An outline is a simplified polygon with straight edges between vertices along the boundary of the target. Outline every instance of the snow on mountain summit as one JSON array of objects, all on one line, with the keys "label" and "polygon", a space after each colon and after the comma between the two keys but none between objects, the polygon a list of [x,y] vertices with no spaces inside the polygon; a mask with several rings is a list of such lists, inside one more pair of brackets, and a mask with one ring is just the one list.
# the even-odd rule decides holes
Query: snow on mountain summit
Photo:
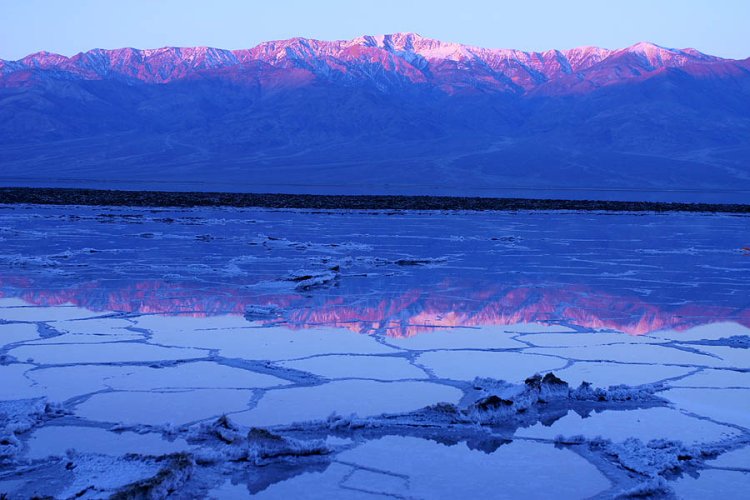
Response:
[{"label": "snow on mountain summit", "polygon": [[643,59],[651,68],[670,67],[679,67],[692,62],[704,62],[717,61],[722,59],[701,53],[694,49],[682,49],[666,48],[650,42],[639,42],[631,46],[611,53],[616,54],[633,54]]},{"label": "snow on mountain summit", "polygon": [[[69,57],[43,52],[30,55],[18,61],[0,61],[0,85],[7,85],[9,76],[21,73],[10,81],[28,81],[22,74],[30,78],[103,79],[118,78],[153,83],[166,83],[179,79],[196,77],[212,72],[244,74],[243,68],[273,67],[289,72],[290,78],[299,79],[301,70],[309,75],[306,80],[323,78],[349,82],[372,81],[381,89],[398,82],[428,83],[447,91],[466,90],[527,92],[551,82],[559,89],[561,80],[573,74],[578,75],[566,85],[576,85],[590,74],[597,79],[595,85],[614,83],[628,78],[627,72],[607,68],[625,65],[634,68],[633,74],[647,73],[663,67],[682,67],[691,63],[711,63],[725,60],[703,54],[694,49],[669,49],[647,42],[641,42],[623,49],[613,50],[590,46],[570,49],[530,52],[512,49],[489,49],[428,38],[415,33],[394,33],[381,35],[367,35],[348,40],[326,41],[302,38],[264,42],[253,48],[229,51],[210,47],[168,47],[141,50],[128,48],[109,50],[96,49]],[[284,74],[278,74],[274,81],[284,81]]]}]

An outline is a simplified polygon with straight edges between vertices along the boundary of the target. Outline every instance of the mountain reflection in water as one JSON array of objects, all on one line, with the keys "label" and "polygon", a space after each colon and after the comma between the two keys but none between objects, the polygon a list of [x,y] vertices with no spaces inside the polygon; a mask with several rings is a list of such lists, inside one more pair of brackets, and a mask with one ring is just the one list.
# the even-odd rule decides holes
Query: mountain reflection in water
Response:
[{"label": "mountain reflection in water", "polygon": [[267,314],[250,314],[247,319],[296,328],[335,326],[363,333],[410,336],[440,328],[476,327],[522,323],[556,323],[579,329],[610,329],[636,334],[729,321],[750,326],[750,261],[740,249],[747,244],[748,217],[727,215],[540,212],[355,212],[212,208],[194,209],[145,209],[94,207],[0,206],[0,297],[18,298],[35,305],[73,304],[94,311],[111,311],[131,314],[240,315],[263,305]]},{"label": "mountain reflection in water", "polygon": [[[243,289],[201,289],[163,281],[146,281],[115,288],[106,288],[94,282],[60,290],[42,290],[31,288],[16,295],[30,304],[46,306],[71,304],[94,311],[110,311],[138,314],[184,315],[202,317],[225,314],[243,315],[249,306],[270,306],[268,317],[255,318],[266,324],[282,324],[294,329],[325,326],[339,327],[360,333],[383,333],[390,336],[407,337],[444,328],[477,327],[526,323],[559,324],[575,328],[615,330],[637,335],[664,329],[682,330],[705,324],[731,321],[750,327],[750,309],[691,303],[669,306],[650,302],[634,295],[616,295],[579,285],[563,287],[519,286],[458,286],[445,283],[440,287],[406,290],[400,294],[390,291],[379,295],[374,291],[366,296],[348,293],[342,286],[310,294],[291,293],[255,295]],[[5,279],[1,281],[5,291],[13,281],[18,285],[29,281]]]}]

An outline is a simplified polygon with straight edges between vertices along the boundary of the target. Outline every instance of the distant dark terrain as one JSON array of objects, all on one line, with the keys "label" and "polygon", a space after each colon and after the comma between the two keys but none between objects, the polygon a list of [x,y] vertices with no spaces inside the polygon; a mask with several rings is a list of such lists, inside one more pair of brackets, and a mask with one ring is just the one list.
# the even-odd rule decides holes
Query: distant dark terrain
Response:
[{"label": "distant dark terrain", "polygon": [[383,210],[392,213],[403,210],[434,211],[493,211],[544,210],[637,212],[693,212],[750,214],[750,204],[735,204],[586,200],[567,200],[535,198],[505,198],[409,195],[344,195],[263,193],[151,191],[137,190],[102,190],[78,188],[12,187],[0,189],[0,204],[5,205],[23,204],[81,206],[172,207],[255,207],[285,209],[338,210]]},{"label": "distant dark terrain", "polygon": [[0,185],[136,189],[337,194],[402,194],[745,203],[750,199],[750,59],[738,61],[716,58],[691,49],[667,49],[644,43],[620,50],[586,48],[538,53],[474,48],[430,40],[409,33],[336,42],[297,39],[263,44],[253,49],[232,52],[208,48],[92,51],[69,58],[41,52],[18,61],[0,61]]}]

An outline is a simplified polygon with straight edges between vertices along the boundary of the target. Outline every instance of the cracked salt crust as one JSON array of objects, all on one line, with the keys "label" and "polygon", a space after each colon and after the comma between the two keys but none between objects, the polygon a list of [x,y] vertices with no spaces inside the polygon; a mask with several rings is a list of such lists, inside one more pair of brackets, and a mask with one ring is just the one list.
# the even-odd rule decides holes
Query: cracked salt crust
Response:
[{"label": "cracked salt crust", "polygon": [[[676,366],[667,366],[651,364],[594,362],[586,362],[582,361],[560,370],[556,370],[555,373],[572,385],[576,386],[583,382],[594,382],[598,386],[606,387],[621,384],[623,380],[627,380],[628,384],[634,386],[654,383],[686,375],[695,371],[696,369]],[[680,382],[669,382],[675,384]]]},{"label": "cracked salt crust", "polygon": [[158,455],[173,453],[191,449],[185,440],[179,438],[169,442],[156,434],[139,434],[132,432],[114,432],[99,428],[93,427],[61,426],[46,426],[33,432],[30,436],[28,443],[28,450],[24,457],[31,459],[41,459],[52,456],[64,457],[70,449],[74,449],[79,453],[119,456],[131,453],[143,453]]},{"label": "cracked salt crust", "polygon": [[[717,356],[712,356],[708,353],[694,352],[670,345],[638,344],[602,345],[558,348],[554,350],[547,348],[532,348],[524,351],[530,353],[547,354],[575,360],[592,361],[608,361],[624,363],[644,363],[693,366],[700,367],[723,367],[732,366],[731,363]],[[699,346],[702,351],[703,346]]]},{"label": "cracked salt crust", "polygon": [[27,375],[28,370],[34,368],[34,365],[26,364],[14,364],[10,365],[0,365],[0,380],[3,380],[0,384],[0,400],[10,400],[25,399],[46,396],[47,394],[43,387],[36,387],[34,383]]},{"label": "cracked salt crust", "polygon": [[705,340],[709,340],[729,337],[735,335],[750,335],[750,328],[733,322],[714,322],[709,324],[697,326],[683,331],[665,330],[653,332],[650,336],[658,339],[684,341]]},{"label": "cracked salt crust", "polygon": [[686,387],[699,388],[703,387],[710,388],[724,388],[737,387],[750,389],[750,372],[740,372],[732,370],[704,369],[704,370],[679,380],[674,381],[670,383],[670,387]]},{"label": "cracked salt crust", "polygon": [[[663,486],[680,496],[742,498],[747,478],[747,443],[750,442],[744,297],[750,262],[730,250],[739,244],[746,218],[701,215],[564,214],[401,214],[206,209],[166,210],[80,208],[81,220],[69,220],[67,207],[31,207],[44,215],[30,217],[15,210],[0,213],[0,224],[17,226],[15,237],[4,240],[9,256],[29,253],[23,266],[0,260],[3,293],[24,295],[31,304],[14,297],[0,298],[0,490],[15,498],[34,494],[102,496],[126,490],[132,481],[166,477],[167,485],[193,496],[225,498],[253,493],[280,499],[314,491],[325,498],[372,498],[373,494],[408,497],[535,495],[553,490],[561,498],[600,495],[606,498],[635,487]],[[534,373],[552,371],[575,387],[582,380],[595,386],[629,385],[609,392],[584,392],[590,399],[565,404],[515,401],[519,387],[475,379],[478,375],[520,382]],[[624,469],[606,450],[654,451],[679,464],[682,477],[659,481]],[[321,289],[299,290],[284,278],[292,269],[340,274]],[[720,456],[679,460],[669,452],[696,443]],[[266,458],[263,468],[248,460],[245,447],[254,452],[282,442],[280,457]],[[248,295],[270,318],[243,317]],[[648,449],[648,439],[679,439],[684,445]],[[279,426],[248,438],[248,425]],[[687,252],[665,235],[682,233]],[[100,252],[89,248],[92,238],[109,242]],[[456,410],[477,403],[472,419]],[[185,450],[189,459],[171,458],[163,454]],[[598,450],[597,435],[614,441]],[[596,393],[622,398],[596,402]],[[157,455],[125,457],[131,451]]]},{"label": "cracked salt crust", "polygon": [[169,328],[154,330],[150,341],[164,345],[177,346],[188,348],[215,349],[221,355],[227,358],[237,358],[255,360],[279,361],[305,358],[310,356],[332,354],[378,354],[399,352],[394,348],[380,344],[373,338],[361,335],[353,335],[347,331],[325,329],[297,332],[282,328],[266,328],[260,329],[201,331],[176,331]]},{"label": "cracked salt crust", "polygon": [[0,307],[0,319],[8,321],[28,321],[32,322],[51,321],[55,321],[90,318],[103,315],[100,313],[95,313],[83,308],[72,306],[37,307],[26,304],[21,306],[8,306]]},{"label": "cracked salt crust", "polygon": [[696,477],[684,476],[676,480],[672,486],[678,498],[689,500],[702,500],[708,498],[744,498],[750,490],[750,472],[714,470],[702,470]]},{"label": "cracked salt crust", "polygon": [[12,349],[7,352],[15,358],[37,364],[49,365],[60,364],[81,364],[139,362],[151,362],[171,360],[201,359],[207,357],[207,351],[191,348],[157,346],[138,342],[117,342],[117,343],[38,345],[28,345]]},{"label": "cracked salt crust", "polygon": [[192,389],[194,390],[139,392],[107,392],[94,395],[74,408],[75,415],[93,421],[114,423],[158,425],[170,424],[179,425],[217,417],[229,413],[239,412],[247,409],[254,393],[250,390],[212,389]]},{"label": "cracked salt crust", "polygon": [[518,339],[537,347],[586,347],[602,345],[634,344],[647,343],[657,343],[662,341],[645,336],[624,336],[620,333],[616,332],[598,332],[594,333],[584,332],[572,332],[563,334],[559,333],[549,334],[526,334]]},{"label": "cracked salt crust", "polygon": [[279,365],[310,373],[330,379],[353,378],[358,378],[376,380],[389,380],[422,379],[427,378],[427,374],[422,370],[412,364],[406,359],[401,357],[366,355],[353,355],[325,355],[293,361],[280,362]]},{"label": "cracked salt crust", "polygon": [[555,357],[515,352],[495,352],[453,350],[455,351],[438,351],[421,353],[416,362],[423,366],[437,377],[446,379],[471,381],[476,377],[485,377],[517,382],[522,380],[530,373],[551,371],[565,367],[569,361]]},{"label": "cracked salt crust", "polygon": [[[345,470],[325,472],[322,480],[326,485],[338,480],[340,490],[337,495],[345,496],[349,491],[385,495],[398,495],[415,498],[455,498],[456,493],[469,498],[517,498],[537,495],[544,491],[554,491],[557,498],[583,498],[593,496],[609,488],[611,483],[593,466],[572,452],[526,441],[515,441],[490,454],[477,450],[471,450],[464,445],[448,446],[422,439],[392,436],[374,440],[338,456],[338,462],[356,470],[353,474],[347,476]],[[295,482],[309,482],[310,478],[301,476],[270,488],[264,496],[268,498],[279,498],[294,491],[298,486]],[[534,481],[516,481],[520,477],[533,477]],[[381,482],[374,479],[378,473],[387,479]]]},{"label": "cracked salt crust", "polygon": [[[408,338],[390,338],[386,339],[387,344],[398,348],[418,351],[425,350],[474,349],[508,349],[525,347],[523,343],[513,339],[508,330],[512,331],[513,327],[518,325],[511,325],[511,328],[503,327],[472,329],[459,328],[452,330],[438,330],[426,335],[419,335]],[[478,334],[480,330],[482,335]]]},{"label": "cracked salt crust", "polygon": [[35,340],[39,338],[39,336],[36,324],[0,324],[0,342],[6,345],[15,343]]},{"label": "cracked salt crust", "polygon": [[518,430],[517,436],[552,439],[559,435],[567,436],[582,435],[588,438],[603,437],[617,442],[632,437],[645,441],[662,438],[681,441],[688,444],[695,443],[716,442],[740,436],[742,432],[734,428],[709,421],[693,418],[673,409],[667,408],[653,408],[649,409],[638,409],[615,412],[606,412],[581,415],[570,413],[549,426],[538,424],[530,428]]},{"label": "cracked salt crust", "polygon": [[720,455],[717,459],[713,460],[708,463],[711,467],[733,469],[743,469],[746,471],[750,472],[750,446],[748,446],[743,448],[731,451]]},{"label": "cracked salt crust", "polygon": [[696,348],[699,351],[718,358],[722,360],[722,366],[745,370],[750,370],[750,356],[747,349],[741,349],[724,346],[702,345],[691,345],[690,347]]},{"label": "cracked salt crust", "polygon": [[677,408],[723,423],[738,425],[747,429],[750,428],[750,389],[740,388],[736,389],[714,388],[709,389],[693,388],[676,388],[663,392],[664,397],[674,403]]},{"label": "cracked salt crust", "polygon": [[381,382],[369,380],[343,380],[310,387],[290,388],[266,392],[255,408],[247,412],[234,415],[233,419],[242,425],[265,426],[324,419],[335,413],[344,416],[355,414],[363,417],[385,413],[397,413],[406,412],[441,402],[456,402],[462,397],[462,392],[449,386],[425,382]]}]

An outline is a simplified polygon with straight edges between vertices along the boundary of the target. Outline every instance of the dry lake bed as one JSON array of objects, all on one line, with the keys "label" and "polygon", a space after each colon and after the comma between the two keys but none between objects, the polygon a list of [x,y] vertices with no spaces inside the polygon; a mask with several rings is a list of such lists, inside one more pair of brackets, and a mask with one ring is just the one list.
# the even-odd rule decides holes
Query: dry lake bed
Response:
[{"label": "dry lake bed", "polygon": [[667,498],[747,498],[750,483],[750,259],[750,216],[698,213],[356,211],[213,208],[189,209],[0,205],[0,498],[245,498],[498,498],[539,497],[553,491],[558,498],[662,497]]}]

